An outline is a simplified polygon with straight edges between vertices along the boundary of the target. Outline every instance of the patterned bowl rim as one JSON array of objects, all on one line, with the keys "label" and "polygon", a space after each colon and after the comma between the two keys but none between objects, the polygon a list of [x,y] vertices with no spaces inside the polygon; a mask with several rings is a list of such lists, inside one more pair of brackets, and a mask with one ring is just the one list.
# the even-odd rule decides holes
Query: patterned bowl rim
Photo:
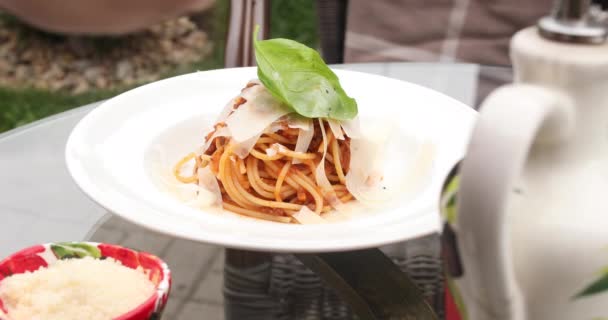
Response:
[{"label": "patterned bowl rim", "polygon": [[[160,313],[166,305],[170,291],[172,279],[170,269],[164,260],[157,256],[147,252],[130,248],[115,244],[102,242],[80,241],[73,241],[69,242],[51,242],[29,246],[11,254],[0,261],[0,266],[4,265],[10,260],[16,257],[34,253],[42,258],[47,264],[59,260],[51,251],[51,246],[59,246],[84,244],[93,246],[99,249],[100,245],[118,249],[124,249],[137,254],[145,254],[154,259],[158,264],[162,273],[162,280],[157,284],[155,284],[155,289],[151,296],[131,310],[113,319],[114,320],[122,320],[139,319],[139,315],[149,310],[151,305],[153,305],[153,313]],[[3,319],[1,313],[4,306],[0,298],[0,320],[11,320],[9,319]],[[6,277],[0,278],[1,283]],[[41,247],[45,250],[40,251]],[[55,259],[50,261],[46,259]],[[126,267],[130,267],[125,265],[120,263]]]}]

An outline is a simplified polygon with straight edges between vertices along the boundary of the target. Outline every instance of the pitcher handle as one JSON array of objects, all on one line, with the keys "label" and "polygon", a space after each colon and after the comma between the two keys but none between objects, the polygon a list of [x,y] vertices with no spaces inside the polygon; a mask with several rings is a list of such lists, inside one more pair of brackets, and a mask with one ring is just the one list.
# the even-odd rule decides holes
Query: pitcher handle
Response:
[{"label": "pitcher handle", "polygon": [[465,157],[462,164],[458,200],[456,224],[459,235],[458,247],[462,259],[464,274],[467,279],[464,290],[469,293],[469,301],[474,301],[474,306],[467,307],[471,319],[518,320],[523,318],[523,301],[515,280],[505,216],[505,207],[515,179],[519,176],[526,161],[529,150],[533,144],[558,144],[564,142],[573,130],[574,124],[573,104],[570,98],[561,92],[544,87],[522,84],[514,84],[497,89],[484,102]]}]

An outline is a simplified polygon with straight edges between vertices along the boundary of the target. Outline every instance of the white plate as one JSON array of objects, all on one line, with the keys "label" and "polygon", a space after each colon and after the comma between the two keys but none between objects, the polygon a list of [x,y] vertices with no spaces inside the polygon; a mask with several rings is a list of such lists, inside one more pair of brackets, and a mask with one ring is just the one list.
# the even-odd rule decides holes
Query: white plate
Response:
[{"label": "white plate", "polygon": [[290,225],[257,220],[226,213],[205,212],[185,205],[155,184],[150,162],[156,145],[161,145],[169,151],[170,157],[186,154],[202,141],[207,123],[201,119],[213,120],[228,101],[237,94],[247,81],[256,77],[256,68],[236,68],[193,73],[149,84],[127,92],[107,101],[83,118],[70,135],[66,149],[67,166],[76,183],[94,200],[112,212],[136,224],[177,237],[212,243],[234,248],[270,251],[301,252],[315,252],[349,250],[378,246],[405,240],[435,232],[439,229],[438,200],[442,181],[449,170],[463,155],[476,114],[471,108],[449,97],[418,85],[380,76],[335,69],[346,92],[357,100],[361,119],[369,116],[386,115],[399,120],[400,128],[436,145],[436,156],[429,183],[417,193],[415,199],[402,203],[399,207],[363,215],[346,221],[323,225]]}]

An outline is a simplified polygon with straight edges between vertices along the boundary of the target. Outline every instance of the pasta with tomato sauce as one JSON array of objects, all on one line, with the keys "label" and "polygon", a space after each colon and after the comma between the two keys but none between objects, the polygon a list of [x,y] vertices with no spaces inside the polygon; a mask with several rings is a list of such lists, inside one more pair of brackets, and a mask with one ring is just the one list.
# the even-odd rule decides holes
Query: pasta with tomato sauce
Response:
[{"label": "pasta with tomato sauce", "polygon": [[[244,107],[248,107],[254,112],[263,112],[264,106],[258,104],[273,100],[260,82],[252,81],[244,88],[241,95],[233,100],[213,128],[204,138],[204,146],[200,152],[193,152],[187,155],[176,164],[173,171],[176,178],[182,183],[199,183],[200,171],[207,169],[215,178],[219,187],[223,208],[241,215],[267,220],[286,223],[298,222],[292,217],[299,212],[310,210],[318,215],[328,212],[342,203],[354,200],[346,185],[346,177],[349,171],[350,161],[350,138],[338,123],[328,119],[319,118],[311,119],[302,119],[291,113],[281,115],[285,108],[276,108],[283,111],[273,114],[279,116],[254,137],[244,141],[238,141],[231,133],[229,119]],[[184,166],[194,160],[195,164],[190,172],[184,172]]]}]

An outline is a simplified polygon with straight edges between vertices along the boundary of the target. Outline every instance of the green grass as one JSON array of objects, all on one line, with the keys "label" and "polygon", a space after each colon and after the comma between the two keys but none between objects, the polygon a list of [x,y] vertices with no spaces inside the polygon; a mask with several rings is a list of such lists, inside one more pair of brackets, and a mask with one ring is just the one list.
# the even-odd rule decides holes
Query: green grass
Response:
[{"label": "green grass", "polygon": [[53,93],[46,91],[34,89],[14,89],[0,88],[0,132],[8,130],[51,115],[57,113],[93,102],[108,98],[120,92],[118,91],[105,91],[97,90],[78,95],[72,95],[64,93]]},{"label": "green grass", "polygon": [[[6,131],[21,125],[67,110],[90,103],[111,97],[130,88],[120,88],[112,90],[92,90],[83,94],[73,95],[68,93],[47,91],[29,88],[22,88],[16,89],[0,87],[0,132]],[[316,28],[316,14],[313,0],[273,0],[271,10],[271,38],[279,37],[290,38],[316,48],[318,44]],[[215,42],[214,52],[206,59],[172,71],[163,77],[167,77],[199,70],[207,70],[221,68],[223,64],[224,48],[228,10],[228,0],[218,0],[215,8],[209,19],[210,37]],[[0,19],[9,19],[11,23],[18,23],[11,17],[2,16]],[[102,38],[100,45],[108,45]]]},{"label": "green grass", "polygon": [[291,39],[302,43],[314,48],[318,48],[318,39],[316,21],[317,23],[317,17],[314,5],[315,1],[309,0],[272,0],[271,15],[271,31],[270,38],[276,38],[281,37]]}]

